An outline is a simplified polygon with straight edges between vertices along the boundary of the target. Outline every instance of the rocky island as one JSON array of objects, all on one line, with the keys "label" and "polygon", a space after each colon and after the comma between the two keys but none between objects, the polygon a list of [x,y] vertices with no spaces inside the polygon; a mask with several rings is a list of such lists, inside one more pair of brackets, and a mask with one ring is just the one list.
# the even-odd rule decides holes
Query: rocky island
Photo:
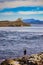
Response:
[{"label": "rocky island", "polygon": [[27,55],[29,56],[25,55],[22,57],[17,58],[13,59],[7,59],[3,61],[0,65],[43,65],[43,51],[42,53],[29,55]]},{"label": "rocky island", "polygon": [[18,26],[16,27],[23,26],[29,26],[31,25],[24,22],[19,18],[15,21],[0,21],[0,27],[15,27]]}]

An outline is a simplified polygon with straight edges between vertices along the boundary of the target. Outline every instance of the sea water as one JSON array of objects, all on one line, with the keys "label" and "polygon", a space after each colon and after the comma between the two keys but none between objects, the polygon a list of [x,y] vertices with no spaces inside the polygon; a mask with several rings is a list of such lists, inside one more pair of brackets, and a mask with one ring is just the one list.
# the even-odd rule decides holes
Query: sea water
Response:
[{"label": "sea water", "polygon": [[23,56],[23,52],[25,48],[27,52],[27,56],[28,55],[32,54],[35,53],[33,54],[43,52],[43,27],[0,27],[0,59],[13,58]]}]

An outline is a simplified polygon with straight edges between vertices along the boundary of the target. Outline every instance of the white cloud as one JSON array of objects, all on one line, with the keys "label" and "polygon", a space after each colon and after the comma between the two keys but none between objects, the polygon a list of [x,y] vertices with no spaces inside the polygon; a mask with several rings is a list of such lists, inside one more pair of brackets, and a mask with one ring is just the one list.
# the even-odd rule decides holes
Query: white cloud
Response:
[{"label": "white cloud", "polygon": [[43,11],[21,11],[17,13],[24,15],[35,14],[43,14]]},{"label": "white cloud", "polygon": [[12,12],[3,12],[5,13],[0,13],[2,15],[14,15],[16,13]]},{"label": "white cloud", "polygon": [[43,6],[43,1],[35,1],[37,2],[28,0],[26,1],[12,1],[8,2],[8,1],[1,3],[0,1],[0,9],[7,8],[13,8],[23,6]]},{"label": "white cloud", "polygon": [[26,15],[37,14],[43,14],[43,11],[21,11],[17,12],[16,13],[14,12],[8,12],[0,13],[0,15]]},{"label": "white cloud", "polygon": [[3,2],[8,1],[43,1],[43,0],[0,0],[1,2],[5,1]]}]

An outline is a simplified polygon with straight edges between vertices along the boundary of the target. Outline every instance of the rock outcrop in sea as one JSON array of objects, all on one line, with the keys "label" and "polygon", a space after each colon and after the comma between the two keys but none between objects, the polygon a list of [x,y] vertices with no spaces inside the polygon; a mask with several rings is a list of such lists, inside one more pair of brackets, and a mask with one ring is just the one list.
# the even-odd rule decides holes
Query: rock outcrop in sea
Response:
[{"label": "rock outcrop in sea", "polygon": [[26,26],[30,26],[29,22],[28,24],[24,22],[19,18],[15,21],[0,21],[0,27],[17,27]]}]

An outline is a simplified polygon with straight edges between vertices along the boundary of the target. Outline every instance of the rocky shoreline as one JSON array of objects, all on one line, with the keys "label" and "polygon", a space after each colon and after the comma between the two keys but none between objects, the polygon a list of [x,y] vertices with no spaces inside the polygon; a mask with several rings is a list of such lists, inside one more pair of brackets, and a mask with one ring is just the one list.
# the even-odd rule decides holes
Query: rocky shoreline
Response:
[{"label": "rocky shoreline", "polygon": [[3,61],[2,61],[0,65],[43,65],[43,52],[42,52],[38,54],[26,55],[25,55],[22,57],[17,58],[13,59],[7,59]]}]

